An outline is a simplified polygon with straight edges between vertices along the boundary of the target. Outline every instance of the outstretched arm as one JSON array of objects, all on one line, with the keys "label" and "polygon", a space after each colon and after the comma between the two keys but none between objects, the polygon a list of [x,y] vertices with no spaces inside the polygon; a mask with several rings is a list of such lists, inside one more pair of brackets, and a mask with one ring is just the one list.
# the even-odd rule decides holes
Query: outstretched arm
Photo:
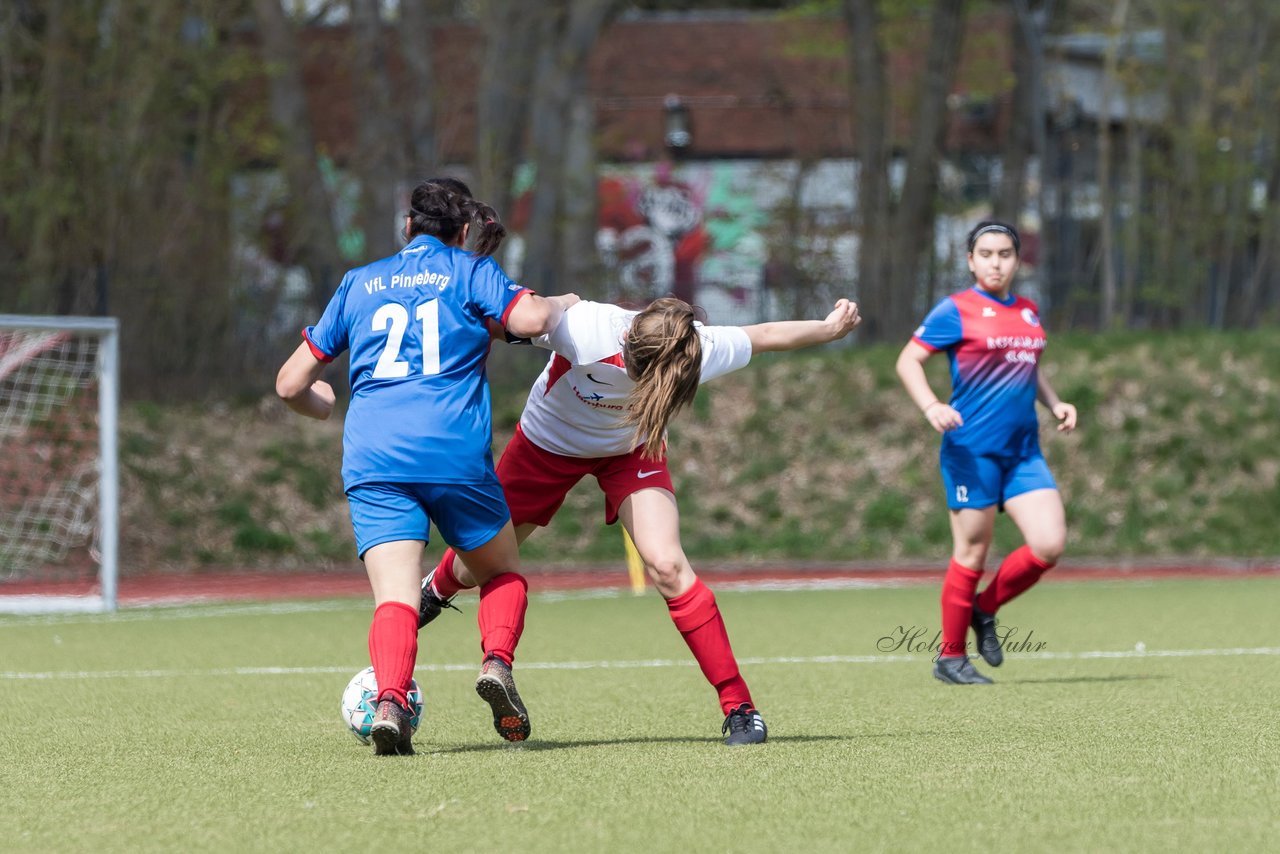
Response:
[{"label": "outstretched arm", "polygon": [[742,327],[752,343],[752,353],[792,350],[834,341],[844,337],[861,322],[857,304],[843,298],[837,301],[831,313],[824,320],[776,321]]},{"label": "outstretched arm", "polygon": [[506,330],[518,338],[533,338],[547,333],[555,329],[565,310],[581,300],[576,294],[566,294],[544,297],[530,293],[523,297],[512,307],[506,323]]},{"label": "outstretched arm", "polygon": [[331,385],[319,379],[326,367],[325,363],[315,358],[308,345],[304,340],[279,370],[276,382],[276,393],[294,411],[311,418],[326,420],[332,412],[335,404],[335,395]]}]

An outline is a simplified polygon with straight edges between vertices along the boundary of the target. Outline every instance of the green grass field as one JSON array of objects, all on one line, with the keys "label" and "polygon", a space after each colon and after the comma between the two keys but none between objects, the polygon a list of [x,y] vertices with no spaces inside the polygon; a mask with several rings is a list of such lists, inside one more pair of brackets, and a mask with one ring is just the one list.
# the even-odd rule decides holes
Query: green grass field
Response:
[{"label": "green grass field", "polygon": [[0,617],[0,849],[18,851],[682,851],[1264,851],[1280,845],[1280,650],[1274,626],[1280,578],[1259,577],[1198,581],[1047,583],[1005,610],[1003,621],[1042,646],[1038,653],[1011,653],[990,687],[948,687],[931,679],[929,652],[892,649],[899,627],[936,632],[936,587],[718,593],[731,636],[771,734],[767,745],[729,749],[719,743],[720,710],[657,597],[534,596],[516,673],[533,719],[533,739],[520,747],[499,742],[472,684],[479,660],[474,598],[460,599],[466,615],[447,614],[424,632],[417,673],[428,703],[415,757],[377,758],[345,731],[337,710],[345,680],[365,665],[369,602],[356,600],[125,611],[113,616]]}]

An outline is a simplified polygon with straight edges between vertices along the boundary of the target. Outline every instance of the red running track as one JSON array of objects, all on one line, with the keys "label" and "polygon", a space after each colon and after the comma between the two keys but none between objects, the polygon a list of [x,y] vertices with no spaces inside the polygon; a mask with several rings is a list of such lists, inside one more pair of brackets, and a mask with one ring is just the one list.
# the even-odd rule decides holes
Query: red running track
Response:
[{"label": "red running track", "polygon": [[[358,569],[317,573],[221,571],[196,574],[154,574],[132,575],[119,579],[117,597],[121,607],[200,602],[293,600],[369,596],[369,585],[362,571]],[[943,572],[939,567],[885,565],[830,565],[725,567],[699,568],[699,574],[713,589],[720,584],[821,583],[883,585],[940,584]],[[1241,561],[1210,563],[1117,564],[1063,565],[1044,577],[1051,581],[1146,581],[1180,578],[1233,578],[1280,577],[1280,561]],[[526,575],[532,591],[555,591],[629,589],[630,581],[624,566],[592,567],[551,570],[531,569]],[[99,593],[92,580],[50,582],[23,581],[0,583],[0,596],[25,595],[81,596]]]}]

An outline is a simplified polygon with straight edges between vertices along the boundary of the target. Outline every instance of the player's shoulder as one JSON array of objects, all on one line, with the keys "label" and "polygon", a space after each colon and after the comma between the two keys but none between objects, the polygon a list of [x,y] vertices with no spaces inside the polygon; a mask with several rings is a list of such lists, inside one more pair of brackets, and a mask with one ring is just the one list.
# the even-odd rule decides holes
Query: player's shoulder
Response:
[{"label": "player's shoulder", "polygon": [[340,286],[348,286],[353,282],[366,280],[375,276],[389,265],[395,256],[391,256],[374,260],[365,264],[350,268],[345,274]]},{"label": "player's shoulder", "polygon": [[722,343],[731,343],[736,344],[745,340],[749,344],[749,336],[743,327],[731,325],[712,325],[695,322],[694,326],[700,337],[705,342],[709,342],[714,345]]},{"label": "player's shoulder", "polygon": [[939,305],[952,305],[958,307],[966,307],[983,303],[985,301],[989,302],[990,298],[979,292],[976,287],[970,287],[960,291],[956,292],[949,295],[940,300]]},{"label": "player's shoulder", "polygon": [[604,334],[621,333],[628,329],[637,312],[625,309],[617,305],[586,300],[581,300],[565,311],[565,320],[570,322],[575,329],[585,333],[593,331]]},{"label": "player's shoulder", "polygon": [[583,300],[567,309],[553,336],[559,340],[569,338],[582,363],[593,362],[620,352],[623,340],[636,313],[612,304]]},{"label": "player's shoulder", "polygon": [[971,289],[946,295],[937,300],[931,308],[927,316],[927,321],[936,321],[940,319],[958,317],[963,307],[969,304]]},{"label": "player's shoulder", "polygon": [[605,318],[632,318],[639,312],[623,308],[615,304],[599,302],[583,299],[570,307],[567,311],[584,317]]},{"label": "player's shoulder", "polygon": [[1033,300],[1027,297],[1020,295],[1015,295],[1015,299],[1012,307],[1019,310],[1028,309],[1034,314],[1038,316],[1039,312],[1038,304]]}]

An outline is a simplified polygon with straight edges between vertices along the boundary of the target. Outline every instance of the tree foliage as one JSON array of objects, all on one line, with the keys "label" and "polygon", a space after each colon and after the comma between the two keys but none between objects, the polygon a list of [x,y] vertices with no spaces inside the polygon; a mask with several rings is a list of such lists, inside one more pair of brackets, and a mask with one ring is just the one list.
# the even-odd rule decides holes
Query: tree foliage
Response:
[{"label": "tree foliage", "polygon": [[227,283],[228,182],[238,163],[238,141],[255,132],[252,115],[235,111],[227,94],[258,69],[255,59],[235,38],[245,12],[244,3],[197,0],[181,4],[128,0],[52,1],[45,3],[16,2],[0,4],[0,310],[29,313],[116,313],[123,318],[123,362],[128,380],[157,392],[198,377],[216,377],[241,367],[221,362],[229,350],[233,313]]},{"label": "tree foliage", "polygon": [[[301,271],[307,311],[318,312],[352,258],[352,234],[368,257],[393,251],[403,192],[414,181],[442,167],[443,140],[464,120],[476,133],[464,170],[477,192],[510,220],[517,174],[533,175],[522,257],[531,283],[542,290],[593,293],[596,159],[588,58],[618,16],[738,11],[831,19],[848,69],[843,81],[860,169],[855,181],[858,284],[868,319],[864,337],[900,338],[935,289],[939,215],[955,212],[939,177],[948,169],[993,175],[981,191],[991,212],[1022,222],[1037,238],[1035,280],[1058,328],[1241,327],[1280,317],[1280,6],[1268,0],[1125,0],[973,0],[935,4],[914,0],[762,0],[756,3],[578,0],[532,3],[509,0],[341,0],[303,5],[292,0],[13,0],[0,4],[0,313],[114,314],[122,318],[127,393],[199,395],[212,385],[259,391],[282,346],[255,319],[272,315],[293,285],[282,276],[259,288],[238,279],[237,184],[246,173],[278,175],[285,199],[267,233],[250,235],[279,267]],[[302,37],[320,28],[343,44],[358,145],[339,163],[318,144]],[[1011,59],[970,91],[1004,116],[999,145],[976,167],[946,142],[956,70],[1004,39]],[[1062,35],[1101,36],[1101,89],[1119,104],[1157,103],[1160,109],[1089,112],[1050,99],[1046,69],[1069,58]],[[479,34],[474,79],[446,89],[441,81],[440,34],[461,22]],[[1010,25],[966,45],[964,20],[995,11]],[[778,235],[803,235],[796,208],[775,211]],[[903,75],[890,59],[913,50],[916,72]],[[356,189],[339,199],[334,175]],[[796,255],[783,252],[784,266],[800,269]]]}]

